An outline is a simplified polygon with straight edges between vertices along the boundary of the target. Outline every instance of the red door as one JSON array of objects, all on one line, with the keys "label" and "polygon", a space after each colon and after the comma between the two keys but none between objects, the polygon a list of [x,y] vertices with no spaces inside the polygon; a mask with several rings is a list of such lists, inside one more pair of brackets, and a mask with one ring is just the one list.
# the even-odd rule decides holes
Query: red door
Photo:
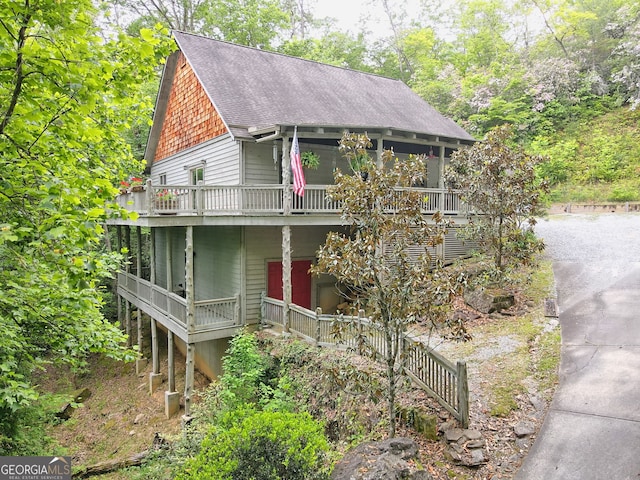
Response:
[{"label": "red door", "polygon": [[[300,260],[292,262],[292,270],[291,274],[292,284],[292,302],[297,305],[310,309],[311,307],[311,277],[308,271],[311,265],[311,260]],[[283,299],[282,282],[282,262],[268,262],[268,283],[267,294],[269,297],[281,300]]]}]

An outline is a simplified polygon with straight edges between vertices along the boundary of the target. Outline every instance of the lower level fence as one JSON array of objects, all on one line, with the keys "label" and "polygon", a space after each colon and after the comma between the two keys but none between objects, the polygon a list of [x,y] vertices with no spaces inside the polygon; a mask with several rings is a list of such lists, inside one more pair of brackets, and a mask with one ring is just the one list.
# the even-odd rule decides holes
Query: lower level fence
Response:
[{"label": "lower level fence", "polygon": [[[378,354],[383,356],[386,348],[383,332],[360,312],[359,316],[335,315],[323,314],[319,308],[315,312],[293,304],[289,304],[289,324],[285,326],[284,317],[285,303],[281,300],[273,299],[263,294],[261,305],[262,323],[287,327],[290,332],[313,344],[330,347],[358,349],[360,336],[366,337],[368,346]],[[460,421],[464,428],[469,426],[469,395],[466,363],[458,361],[455,365],[432,349],[406,334],[402,339],[404,352],[406,352],[404,371],[413,382],[433,397]]]}]

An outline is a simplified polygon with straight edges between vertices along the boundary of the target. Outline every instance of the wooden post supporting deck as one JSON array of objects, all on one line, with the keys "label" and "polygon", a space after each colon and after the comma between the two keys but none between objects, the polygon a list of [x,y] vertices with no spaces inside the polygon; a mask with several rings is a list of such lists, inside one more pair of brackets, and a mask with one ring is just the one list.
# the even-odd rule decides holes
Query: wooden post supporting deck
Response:
[{"label": "wooden post supporting deck", "polygon": [[[122,302],[123,298],[119,295],[116,287],[117,309],[117,318],[121,328],[124,326],[124,322],[122,308]],[[117,225],[116,229],[117,237],[116,235],[117,241],[117,250],[119,254],[122,250],[122,225]]]},{"label": "wooden post supporting deck", "polygon": [[[137,225],[136,230],[137,247],[136,256],[136,275],[138,279],[142,279],[142,238],[141,227]],[[142,352],[142,340],[143,336],[142,327],[142,311],[138,308],[137,321],[137,344],[139,349],[140,355]]]},{"label": "wooden post supporting deck", "polygon": [[172,253],[171,255],[172,247],[171,235],[172,231],[171,228],[166,228],[166,240],[165,244],[166,246],[165,250],[166,266],[166,273],[167,291],[173,291],[173,287],[172,264]]},{"label": "wooden post supporting deck", "polygon": [[168,340],[167,344],[168,358],[168,392],[175,392],[175,374],[174,351],[174,335],[172,331],[168,329]]},{"label": "wooden post supporting deck", "polygon": [[150,283],[155,286],[156,278],[156,267],[155,260],[156,238],[156,229],[151,229],[150,234],[149,254],[150,258]]},{"label": "wooden post supporting deck", "polygon": [[159,363],[158,342],[157,325],[156,320],[152,318],[151,321],[152,360],[152,374],[159,374],[160,372]]},{"label": "wooden post supporting deck", "polygon": [[[283,320],[284,332],[289,333],[289,323],[290,315],[289,306],[292,300],[291,285],[291,227],[285,224],[282,228],[282,271],[283,299],[284,303],[283,314]],[[292,193],[290,183],[291,170],[290,167],[290,147],[289,138],[285,136],[283,139],[282,164],[282,174],[284,195],[283,215],[290,215],[291,209]]]},{"label": "wooden post supporting deck", "polygon": [[281,170],[283,187],[283,214],[286,215],[290,214],[291,210],[291,203],[292,193],[291,186],[290,145],[289,138],[285,136],[283,139]]},{"label": "wooden post supporting deck", "polygon": [[187,350],[185,384],[185,408],[184,417],[186,422],[190,419],[191,399],[194,383],[195,343],[189,342],[189,337],[195,333],[195,301],[194,278],[193,251],[193,226],[186,226],[186,241],[185,282],[186,310],[187,342]]},{"label": "wooden post supporting deck", "polygon": [[158,343],[157,326],[155,318],[151,318],[151,327],[152,359],[152,371],[149,378],[150,394],[153,394],[160,386],[162,382],[162,377],[160,372],[159,363]]},{"label": "wooden post supporting deck", "polygon": [[439,165],[439,169],[438,188],[443,189],[445,188],[444,179],[445,157],[445,149],[444,145],[440,145]]},{"label": "wooden post supporting deck", "polygon": [[127,346],[131,346],[132,345],[131,338],[131,328],[132,324],[131,319],[131,303],[127,300],[125,300],[125,326],[127,338]]},{"label": "wooden post supporting deck", "polygon": [[291,227],[287,225],[282,227],[282,277],[283,299],[284,306],[283,310],[284,320],[284,332],[289,333],[290,315],[290,309],[289,307],[292,301],[291,263]]},{"label": "wooden post supporting deck", "polygon": [[378,141],[376,153],[376,166],[379,168],[383,168],[383,161],[382,159],[384,150],[383,145],[383,137],[381,134],[378,139]]},{"label": "wooden post supporting deck", "polygon": [[137,225],[136,230],[136,239],[137,243],[136,254],[136,275],[138,278],[142,278],[142,236],[141,227]]},{"label": "wooden post supporting deck", "polygon": [[[127,250],[127,255],[126,259],[125,268],[126,273],[131,273],[131,230],[129,226],[125,226],[125,246]],[[127,341],[127,346],[132,346],[132,331],[131,310],[131,306],[130,302],[126,301],[125,306],[125,314]]]},{"label": "wooden post supporting deck", "polygon": [[174,343],[174,335],[172,331],[168,329],[168,341],[167,345],[168,351],[168,387],[165,393],[165,414],[167,418],[170,418],[178,412],[180,406],[179,402],[180,398],[180,394],[176,392],[175,383]]},{"label": "wooden post supporting deck", "polygon": [[190,420],[191,400],[194,382],[194,369],[195,347],[195,343],[189,343],[187,346],[186,373],[185,374],[185,402],[184,419],[186,424]]}]

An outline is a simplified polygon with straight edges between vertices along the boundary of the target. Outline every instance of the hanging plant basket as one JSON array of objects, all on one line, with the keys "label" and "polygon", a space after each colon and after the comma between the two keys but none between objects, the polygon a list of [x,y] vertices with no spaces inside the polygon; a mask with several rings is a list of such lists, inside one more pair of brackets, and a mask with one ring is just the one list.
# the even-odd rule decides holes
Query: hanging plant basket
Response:
[{"label": "hanging plant basket", "polygon": [[304,168],[311,169],[317,169],[319,165],[319,156],[315,153],[311,151],[306,151],[301,154],[301,163]]}]

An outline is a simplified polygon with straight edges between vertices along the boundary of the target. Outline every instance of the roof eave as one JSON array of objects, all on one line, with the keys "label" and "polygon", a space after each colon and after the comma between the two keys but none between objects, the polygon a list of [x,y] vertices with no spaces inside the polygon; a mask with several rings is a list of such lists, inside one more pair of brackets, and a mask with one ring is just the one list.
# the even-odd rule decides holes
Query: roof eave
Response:
[{"label": "roof eave", "polygon": [[340,138],[345,131],[360,133],[367,133],[371,139],[390,139],[412,143],[443,145],[453,147],[467,145],[473,145],[477,140],[471,137],[467,138],[458,138],[451,136],[440,135],[390,128],[368,127],[349,125],[310,125],[300,124],[296,125],[284,124],[278,124],[264,127],[245,127],[248,134],[246,138],[253,138],[257,143],[292,136],[295,127],[297,127],[299,137],[310,138]]}]

